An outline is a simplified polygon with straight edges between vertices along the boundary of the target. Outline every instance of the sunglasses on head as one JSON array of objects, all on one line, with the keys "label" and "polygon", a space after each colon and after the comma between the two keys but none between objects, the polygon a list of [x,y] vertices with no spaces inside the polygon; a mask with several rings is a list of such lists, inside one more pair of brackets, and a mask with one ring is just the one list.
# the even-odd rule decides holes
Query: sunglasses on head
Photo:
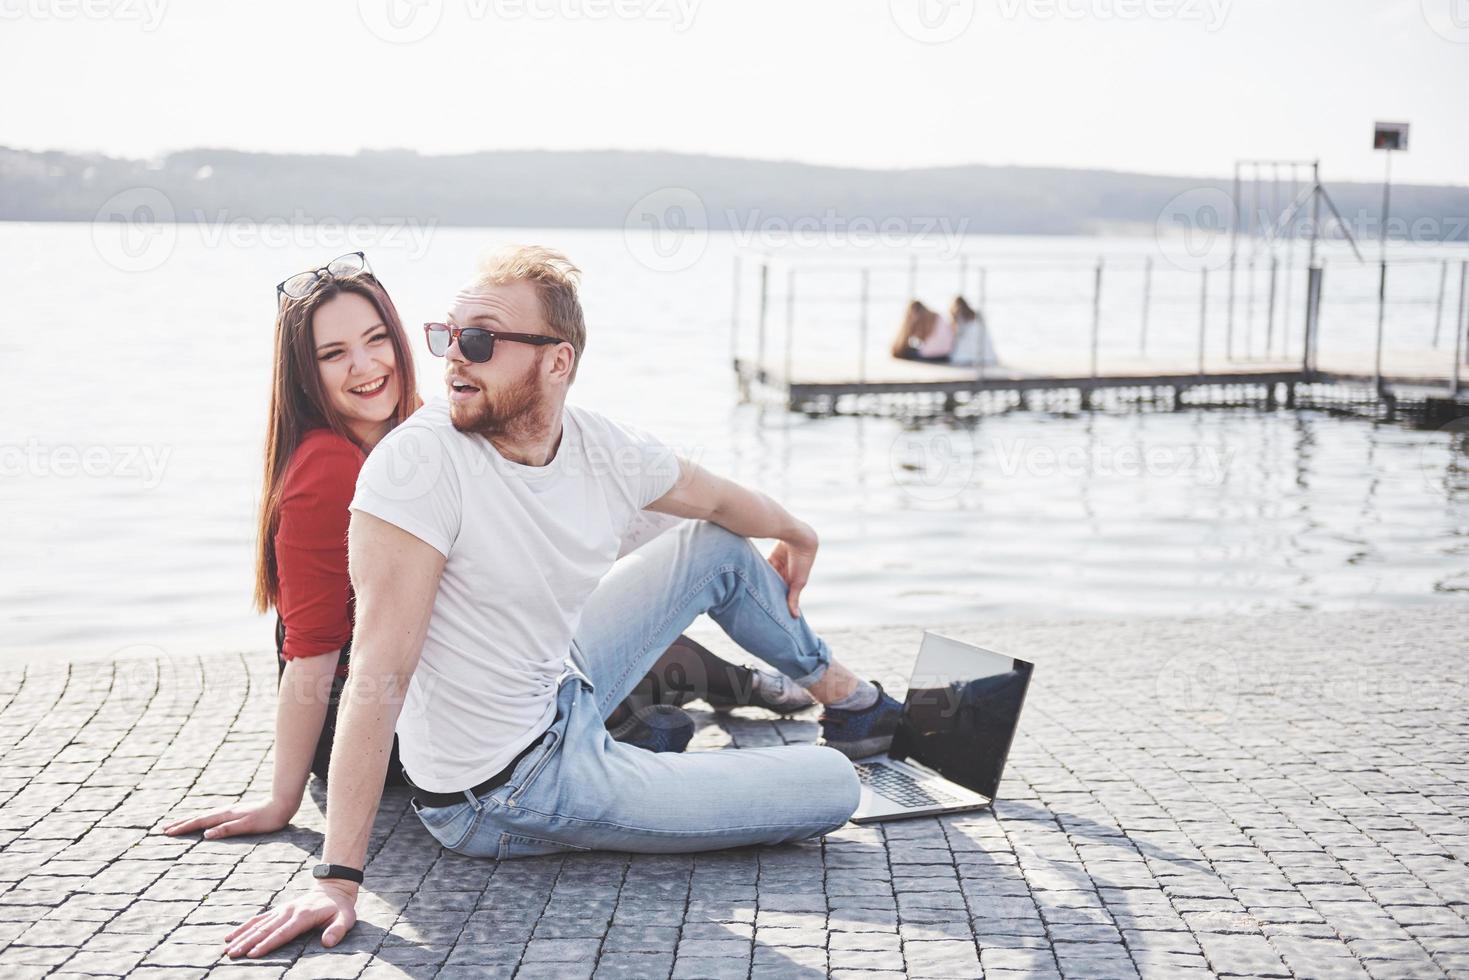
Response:
[{"label": "sunglasses on head", "polygon": [[293,275],[277,285],[278,299],[298,300],[306,297],[328,282],[361,274],[373,275],[363,252],[358,251],[339,256],[325,266]]},{"label": "sunglasses on head", "polygon": [[536,334],[501,332],[475,327],[462,328],[444,323],[425,323],[424,328],[429,349],[434,356],[445,357],[452,342],[458,341],[460,352],[465,359],[472,362],[483,363],[491,360],[497,340],[538,345],[558,344],[563,342],[559,337]]}]

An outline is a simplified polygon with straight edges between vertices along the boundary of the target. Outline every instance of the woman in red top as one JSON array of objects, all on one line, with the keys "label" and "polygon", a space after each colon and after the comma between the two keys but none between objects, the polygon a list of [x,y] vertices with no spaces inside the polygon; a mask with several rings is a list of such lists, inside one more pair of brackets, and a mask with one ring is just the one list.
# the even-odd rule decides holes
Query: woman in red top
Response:
[{"label": "woman in red top", "polygon": [[[276,755],[270,798],[167,824],[163,832],[174,836],[203,829],[208,839],[283,829],[299,808],[310,773],[327,779],[339,701],[348,667],[354,602],[348,569],[347,533],[356,478],[367,454],[390,430],[420,406],[406,336],[395,307],[358,252],[281,283],[257,550],[255,602],[259,611],[277,610],[276,640],[280,675],[276,719]],[[639,715],[702,696],[718,709],[754,704],[787,714],[813,704],[806,692],[780,676],[726,663],[682,636],[609,720],[616,737],[637,741]],[[387,772],[390,784],[403,782],[395,740]]]}]

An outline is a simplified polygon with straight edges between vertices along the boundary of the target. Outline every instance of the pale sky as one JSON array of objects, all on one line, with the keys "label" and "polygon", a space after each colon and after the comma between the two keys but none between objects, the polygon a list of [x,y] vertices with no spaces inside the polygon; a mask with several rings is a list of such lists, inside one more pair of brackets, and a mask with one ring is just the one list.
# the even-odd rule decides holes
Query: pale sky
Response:
[{"label": "pale sky", "polygon": [[1412,123],[1410,151],[1393,157],[1394,181],[1469,184],[1469,0],[338,0],[332,4],[283,0],[0,0],[0,145],[148,156],[199,145],[290,152],[353,152],[361,148],[407,147],[426,154],[504,149],[656,149],[878,168],[976,163],[1089,167],[1196,175],[1228,175],[1236,157],[1321,157],[1326,178],[1380,180],[1384,158],[1369,148],[1375,118]]}]

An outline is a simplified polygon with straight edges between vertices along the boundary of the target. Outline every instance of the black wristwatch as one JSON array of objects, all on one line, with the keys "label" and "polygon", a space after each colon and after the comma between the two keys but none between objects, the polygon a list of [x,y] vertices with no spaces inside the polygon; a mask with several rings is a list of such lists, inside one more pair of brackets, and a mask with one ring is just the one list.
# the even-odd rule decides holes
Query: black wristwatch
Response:
[{"label": "black wristwatch", "polygon": [[364,880],[364,873],[360,870],[341,865],[321,863],[314,866],[313,871],[313,877],[317,879],[337,879],[362,884]]}]

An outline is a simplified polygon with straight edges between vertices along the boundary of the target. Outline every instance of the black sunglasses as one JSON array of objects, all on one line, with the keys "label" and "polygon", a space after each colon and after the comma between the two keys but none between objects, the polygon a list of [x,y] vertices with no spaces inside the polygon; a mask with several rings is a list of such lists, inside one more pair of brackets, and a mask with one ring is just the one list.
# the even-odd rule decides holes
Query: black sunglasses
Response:
[{"label": "black sunglasses", "polygon": [[477,327],[461,328],[447,323],[424,323],[428,347],[434,356],[442,357],[446,355],[452,342],[457,341],[462,355],[471,362],[482,363],[490,361],[494,352],[495,342],[499,340],[538,345],[556,344],[566,342],[557,337],[535,334],[499,332]]},{"label": "black sunglasses", "polygon": [[359,251],[340,255],[325,266],[293,275],[277,285],[278,300],[282,298],[296,300],[304,298],[327,282],[360,274],[373,275],[363,252]]}]

